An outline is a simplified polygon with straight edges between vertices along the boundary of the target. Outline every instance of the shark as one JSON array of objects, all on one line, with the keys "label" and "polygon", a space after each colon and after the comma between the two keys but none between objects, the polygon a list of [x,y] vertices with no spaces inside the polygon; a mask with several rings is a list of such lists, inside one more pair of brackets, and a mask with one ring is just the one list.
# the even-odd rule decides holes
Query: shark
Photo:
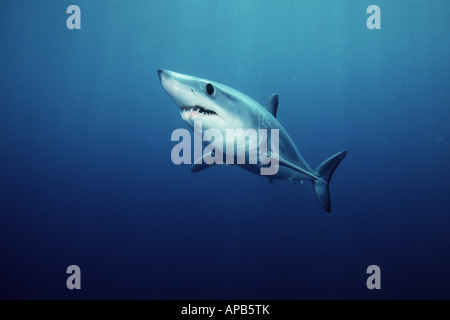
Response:
[{"label": "shark", "polygon": [[[331,212],[330,189],[330,181],[336,169],[347,154],[348,150],[340,151],[327,159],[314,169],[306,162],[290,136],[277,119],[277,114],[279,103],[279,96],[275,93],[270,96],[264,107],[250,97],[237,90],[217,82],[197,77],[162,69],[158,69],[158,74],[162,87],[179,108],[181,117],[186,124],[197,134],[201,135],[211,128],[223,132],[230,129],[255,130],[263,129],[278,130],[277,152],[274,152],[271,145],[267,149],[266,157],[276,160],[278,164],[277,170],[275,174],[268,176],[271,183],[275,180],[288,180],[292,182],[308,180],[312,182],[316,196],[320,204],[327,212]],[[255,163],[235,164],[252,173],[261,175],[260,167],[267,166],[267,162],[263,162],[259,160]],[[195,160],[191,172],[199,172],[209,167],[201,157]],[[196,121],[201,121],[202,125],[200,129],[195,125]],[[227,150],[221,146],[215,146],[223,150]],[[247,154],[252,151],[247,150]]]}]

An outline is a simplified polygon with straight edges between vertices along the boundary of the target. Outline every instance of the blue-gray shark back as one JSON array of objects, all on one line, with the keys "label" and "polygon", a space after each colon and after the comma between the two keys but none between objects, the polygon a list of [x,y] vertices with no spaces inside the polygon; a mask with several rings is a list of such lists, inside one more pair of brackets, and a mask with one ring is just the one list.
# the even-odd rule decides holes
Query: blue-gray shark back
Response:
[{"label": "blue-gray shark back", "polygon": [[[195,129],[195,121],[201,121],[202,125],[200,135],[209,129],[214,129],[226,135],[227,130],[245,130],[252,129],[256,131],[261,129],[278,130],[278,152],[272,154],[268,152],[267,156],[277,161],[279,165],[277,172],[269,177],[270,181],[275,179],[295,181],[312,180],[317,198],[321,205],[327,212],[331,212],[329,185],[334,172],[347,153],[345,149],[322,162],[316,169],[312,169],[303,158],[289,135],[276,118],[279,100],[277,94],[273,94],[264,107],[251,98],[240,92],[217,82],[181,74],[166,70],[158,70],[161,83],[164,89],[181,110],[181,117],[191,128]],[[253,173],[260,174],[260,168],[264,166],[259,160],[253,164],[239,164],[240,167]],[[195,160],[191,171],[196,172],[209,168],[201,158]]]}]

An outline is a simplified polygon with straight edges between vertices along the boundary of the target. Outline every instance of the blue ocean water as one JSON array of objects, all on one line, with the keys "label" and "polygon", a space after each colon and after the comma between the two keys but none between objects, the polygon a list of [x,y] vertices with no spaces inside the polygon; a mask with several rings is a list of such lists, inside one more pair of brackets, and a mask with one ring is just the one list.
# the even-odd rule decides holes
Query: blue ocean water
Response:
[{"label": "blue ocean water", "polygon": [[[3,1],[0,6],[0,299],[111,299],[128,298],[153,299],[450,299],[450,172],[450,74],[449,2],[444,0],[424,1],[233,0],[99,1]],[[312,168],[336,152],[348,148],[350,152],[335,173],[331,186],[333,214],[327,214],[320,206],[309,183],[295,185],[281,181],[271,186],[267,180],[234,167],[214,167],[194,175],[188,165],[175,166],[171,161],[172,131],[185,126],[175,105],[161,87],[156,71],[159,67],[220,82],[244,92],[263,104],[274,91],[280,95],[278,117]],[[81,267],[82,290],[68,290],[66,268],[73,264]],[[72,3],[81,7],[81,30],[66,29],[67,9]],[[374,3],[381,8],[381,30],[368,30],[366,8]],[[366,269],[370,264],[381,267],[381,290],[368,290]]]}]

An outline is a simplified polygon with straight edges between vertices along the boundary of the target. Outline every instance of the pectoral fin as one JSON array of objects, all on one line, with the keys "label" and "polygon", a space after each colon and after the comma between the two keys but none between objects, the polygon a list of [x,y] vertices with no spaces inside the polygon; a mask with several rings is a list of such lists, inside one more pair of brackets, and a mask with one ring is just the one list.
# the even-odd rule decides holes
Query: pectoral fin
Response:
[{"label": "pectoral fin", "polygon": [[[217,163],[214,163],[210,165],[206,163],[205,164],[204,158],[207,157],[214,157],[215,155],[214,151],[213,151],[206,154],[201,158],[195,161],[191,168],[191,172],[199,172],[204,170],[215,165]],[[227,164],[222,164],[225,165]]]},{"label": "pectoral fin", "polygon": [[205,162],[203,159],[207,156],[214,156],[214,152],[210,152],[202,157],[202,158],[197,159],[194,163],[191,168],[191,172],[199,172],[212,166],[205,163]]}]

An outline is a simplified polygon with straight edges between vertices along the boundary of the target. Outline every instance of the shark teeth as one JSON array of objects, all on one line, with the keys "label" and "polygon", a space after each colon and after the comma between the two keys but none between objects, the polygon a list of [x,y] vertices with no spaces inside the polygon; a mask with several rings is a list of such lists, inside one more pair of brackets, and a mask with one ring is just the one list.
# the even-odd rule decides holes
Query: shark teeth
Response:
[{"label": "shark teeth", "polygon": [[181,108],[183,109],[180,113],[182,118],[185,119],[192,119],[205,116],[217,116],[217,113],[211,110],[209,110],[200,106],[197,105],[193,107],[185,107]]}]

